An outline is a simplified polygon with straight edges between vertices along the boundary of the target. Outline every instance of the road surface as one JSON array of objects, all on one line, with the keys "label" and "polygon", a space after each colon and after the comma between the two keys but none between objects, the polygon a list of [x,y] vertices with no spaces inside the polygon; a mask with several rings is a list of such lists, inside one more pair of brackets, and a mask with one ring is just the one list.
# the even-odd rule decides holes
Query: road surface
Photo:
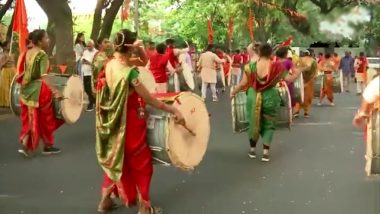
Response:
[{"label": "road surface", "polygon": [[[166,214],[279,214],[319,214],[323,213],[346,214],[380,214],[380,177],[368,178],[364,172],[364,153],[363,132],[352,127],[351,120],[359,101],[359,97],[353,95],[343,94],[337,96],[335,107],[313,107],[311,119],[297,119],[292,131],[280,129],[276,134],[271,153],[271,162],[267,163],[247,158],[248,142],[245,134],[232,135],[229,99],[225,96],[217,103],[207,103],[211,115],[212,132],[207,153],[201,165],[192,173],[184,173],[174,168],[156,167],[151,190],[152,203],[162,206]],[[79,123],[72,126],[65,126],[56,132],[56,145],[64,151],[58,156],[45,157],[40,155],[31,159],[25,159],[16,152],[18,148],[17,140],[20,124],[17,118],[9,116],[0,116],[0,214],[90,214],[95,213],[100,194],[100,186],[102,179],[102,172],[96,161],[94,145],[95,138],[94,113],[84,113]],[[123,208],[112,213],[136,213],[136,211]]]}]

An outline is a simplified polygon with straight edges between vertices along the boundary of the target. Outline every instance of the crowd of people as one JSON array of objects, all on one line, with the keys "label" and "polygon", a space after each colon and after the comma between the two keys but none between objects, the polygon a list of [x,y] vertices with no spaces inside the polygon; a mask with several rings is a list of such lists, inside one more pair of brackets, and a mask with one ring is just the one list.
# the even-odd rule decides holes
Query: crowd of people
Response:
[{"label": "crowd of people", "polygon": [[[366,68],[368,63],[363,53],[355,60],[348,51],[342,59],[337,55],[326,54],[315,57],[311,50],[305,51],[298,59],[286,45],[273,48],[270,44],[251,43],[243,52],[237,50],[231,55],[211,45],[197,58],[193,46],[186,44],[176,45],[175,40],[169,39],[164,43],[156,44],[149,42],[146,49],[135,33],[125,29],[117,33],[113,42],[106,39],[99,42],[97,51],[94,41],[85,42],[84,34],[78,34],[75,43],[75,50],[78,74],[82,76],[85,90],[89,98],[88,111],[96,110],[96,154],[100,165],[104,172],[104,178],[98,212],[105,212],[115,207],[114,196],[119,197],[125,206],[139,205],[139,214],[155,214],[163,211],[151,205],[149,193],[151,180],[153,172],[152,155],[147,142],[146,132],[147,128],[145,108],[148,105],[174,115],[176,123],[185,127],[186,123],[181,112],[173,106],[156,99],[144,84],[144,80],[140,78],[139,67],[148,67],[156,83],[155,93],[177,93],[183,90],[195,91],[201,85],[200,95],[206,102],[208,86],[212,90],[212,101],[218,102],[218,88],[223,92],[227,86],[231,86],[230,95],[231,99],[244,90],[247,96],[247,110],[249,123],[248,138],[250,149],[248,154],[250,158],[256,158],[256,147],[261,136],[264,149],[261,161],[270,162],[269,152],[275,130],[281,99],[278,92],[278,87],[287,87],[290,94],[294,117],[298,117],[302,108],[305,117],[309,117],[313,100],[317,77],[321,74],[323,83],[320,89],[319,105],[326,95],[332,107],[334,103],[334,79],[338,70],[342,69],[346,90],[348,93],[351,75],[355,70],[358,94],[362,93],[366,82]],[[55,118],[52,101],[55,95],[44,80],[49,71],[49,59],[45,51],[49,44],[49,39],[45,30],[35,30],[30,35],[31,46],[25,53],[21,53],[16,80],[21,86],[20,98],[22,127],[19,138],[21,145],[19,152],[26,156],[36,151],[40,142],[44,144],[43,154],[58,154],[61,150],[54,146],[53,134],[65,121]],[[359,125],[369,115],[374,103],[379,102],[378,77],[365,89],[363,105],[354,119],[354,124]],[[296,86],[293,82],[299,80],[304,82],[304,99],[300,100],[295,97]],[[171,77],[174,85],[172,90],[170,84]]]}]

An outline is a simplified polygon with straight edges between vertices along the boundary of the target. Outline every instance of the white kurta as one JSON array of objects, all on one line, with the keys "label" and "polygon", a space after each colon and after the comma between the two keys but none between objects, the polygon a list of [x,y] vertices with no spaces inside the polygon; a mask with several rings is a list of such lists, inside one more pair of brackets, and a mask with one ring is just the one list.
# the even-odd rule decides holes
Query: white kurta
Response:
[{"label": "white kurta", "polygon": [[208,83],[216,84],[217,83],[217,79],[216,66],[215,68],[216,63],[219,63],[220,64],[224,62],[224,60],[220,59],[217,55],[209,51],[206,52],[202,54],[201,54],[200,58],[198,62],[198,67],[202,68],[201,69],[201,77],[203,82]]}]

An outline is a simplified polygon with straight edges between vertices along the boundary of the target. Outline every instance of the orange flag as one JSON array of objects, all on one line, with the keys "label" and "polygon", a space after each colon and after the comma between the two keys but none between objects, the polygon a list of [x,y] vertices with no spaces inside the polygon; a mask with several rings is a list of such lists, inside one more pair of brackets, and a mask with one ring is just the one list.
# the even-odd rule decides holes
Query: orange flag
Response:
[{"label": "orange flag", "polygon": [[252,13],[250,9],[249,14],[249,16],[247,26],[248,24],[248,30],[251,41],[252,42],[254,41],[253,26],[254,19]]},{"label": "orange flag", "polygon": [[232,45],[233,28],[233,21],[232,17],[229,18],[228,29],[228,35],[229,49],[231,49]]},{"label": "orange flag", "polygon": [[12,28],[12,31],[18,33],[19,37],[19,47],[20,53],[26,51],[26,41],[28,37],[29,33],[27,29],[27,15],[24,0],[16,0],[16,3],[14,13],[14,20]]},{"label": "orange flag", "polygon": [[208,44],[213,44],[213,41],[214,35],[212,27],[212,23],[211,19],[208,19]]},{"label": "orange flag", "polygon": [[122,22],[128,19],[129,15],[130,7],[130,0],[125,0],[122,7],[121,14],[121,20]]}]

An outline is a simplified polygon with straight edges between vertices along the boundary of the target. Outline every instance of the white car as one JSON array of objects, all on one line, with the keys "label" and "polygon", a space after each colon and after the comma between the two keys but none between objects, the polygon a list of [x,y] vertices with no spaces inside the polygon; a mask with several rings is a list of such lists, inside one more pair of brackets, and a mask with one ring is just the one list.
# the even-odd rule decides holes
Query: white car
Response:
[{"label": "white car", "polygon": [[371,68],[376,69],[380,69],[380,58],[367,58],[368,62],[368,67]]}]

